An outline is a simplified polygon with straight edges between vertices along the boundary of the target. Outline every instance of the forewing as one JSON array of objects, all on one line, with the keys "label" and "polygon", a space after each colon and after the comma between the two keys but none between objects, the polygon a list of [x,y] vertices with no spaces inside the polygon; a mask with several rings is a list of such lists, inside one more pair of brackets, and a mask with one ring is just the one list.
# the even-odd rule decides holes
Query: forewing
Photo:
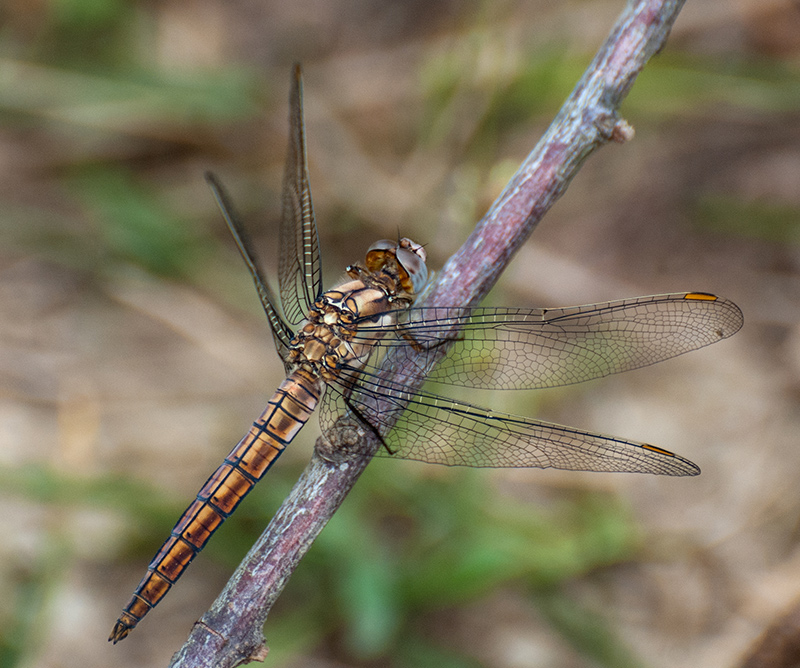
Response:
[{"label": "forewing", "polygon": [[290,95],[290,112],[289,119],[290,133],[283,187],[283,207],[280,240],[279,283],[282,307],[286,320],[293,325],[303,320],[321,291],[321,266],[319,242],[308,179],[305,134],[303,116],[302,85],[302,74],[300,66],[296,65],[293,71]]},{"label": "forewing", "polygon": [[285,364],[288,356],[289,342],[293,335],[292,331],[281,317],[276,307],[276,300],[262,272],[259,260],[225,189],[215,175],[209,172],[206,177],[229,229],[246,264],[256,287],[261,302],[269,321],[277,350]]},{"label": "forewing", "polygon": [[[544,388],[576,383],[650,365],[714,343],[732,335],[743,325],[742,313],[734,303],[726,299],[703,293],[676,293],[565,308],[535,309],[475,308],[465,316],[461,308],[416,308],[409,311],[407,321],[398,325],[395,333],[378,342],[377,347],[394,348],[393,365],[419,367],[429,380],[446,384],[489,389],[521,389]],[[437,366],[432,363],[441,351],[442,341],[449,344],[448,353]],[[368,337],[369,329],[365,327],[358,332]]]}]

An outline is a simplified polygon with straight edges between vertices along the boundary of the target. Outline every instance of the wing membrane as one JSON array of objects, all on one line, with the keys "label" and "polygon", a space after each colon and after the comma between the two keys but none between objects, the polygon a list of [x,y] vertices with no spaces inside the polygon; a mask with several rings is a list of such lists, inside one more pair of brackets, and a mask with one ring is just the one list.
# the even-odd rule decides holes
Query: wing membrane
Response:
[{"label": "wing membrane", "polygon": [[245,262],[252,277],[261,302],[269,321],[276,347],[281,358],[285,362],[288,356],[289,342],[293,335],[292,331],[281,317],[276,307],[276,300],[262,272],[258,258],[227,193],[219,180],[212,173],[208,172],[206,177],[229,229]]},{"label": "wing membrane", "polygon": [[[529,467],[602,472],[631,472],[678,476],[697,475],[701,471],[694,463],[666,450],[650,445],[481,408],[467,403],[425,392],[412,395],[402,388],[380,381],[377,376],[369,376],[361,380],[361,389],[348,399],[383,437],[392,454],[382,448],[377,454],[452,466],[489,467]],[[331,391],[341,394],[342,386],[332,386]]]},{"label": "wing membrane", "polygon": [[283,187],[283,207],[280,242],[279,283],[282,307],[286,319],[292,326],[303,320],[321,291],[321,266],[319,242],[308,178],[305,134],[303,116],[302,85],[302,74],[300,66],[296,65],[293,72],[290,95],[290,133]]},{"label": "wing membrane", "polygon": [[[421,369],[429,380],[445,384],[490,389],[523,389],[544,388],[576,383],[650,365],[714,343],[730,336],[740,329],[744,320],[738,307],[727,299],[701,293],[674,293],[565,308],[539,309],[477,308],[465,315],[461,308],[417,308],[409,310],[408,321],[398,324],[395,335],[378,341],[375,347],[394,348],[393,364],[399,366],[413,365]],[[441,342],[449,340],[449,351],[437,366],[433,364],[440,352]],[[362,327],[359,333],[369,337],[370,327]]]}]

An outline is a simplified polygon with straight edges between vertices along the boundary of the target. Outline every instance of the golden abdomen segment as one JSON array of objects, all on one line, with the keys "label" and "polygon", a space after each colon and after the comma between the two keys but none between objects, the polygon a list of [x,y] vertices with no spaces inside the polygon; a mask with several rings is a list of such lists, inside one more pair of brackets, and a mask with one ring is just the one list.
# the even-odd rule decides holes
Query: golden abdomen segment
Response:
[{"label": "golden abdomen segment", "polygon": [[126,637],[148,611],[159,602],[220,525],[235,509],[244,497],[267,471],[305,423],[317,405],[320,394],[320,383],[313,375],[302,369],[290,375],[280,386],[260,417],[255,421],[249,432],[233,449],[222,464],[208,479],[193,502],[178,521],[167,540],[151,562],[145,575],[116,623],[109,639],[115,643]]}]

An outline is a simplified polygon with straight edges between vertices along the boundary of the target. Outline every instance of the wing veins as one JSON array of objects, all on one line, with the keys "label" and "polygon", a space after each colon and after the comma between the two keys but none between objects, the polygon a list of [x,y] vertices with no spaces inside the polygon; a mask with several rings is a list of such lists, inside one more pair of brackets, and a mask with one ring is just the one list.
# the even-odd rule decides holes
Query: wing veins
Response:
[{"label": "wing veins", "polygon": [[303,320],[322,290],[322,277],[319,241],[308,178],[306,143],[303,115],[302,73],[299,65],[295,65],[290,89],[289,140],[283,185],[283,209],[280,236],[279,286],[282,304],[287,321],[293,325]]},{"label": "wing veins", "polygon": [[283,319],[276,307],[277,302],[262,271],[258,257],[226,190],[217,177],[212,172],[207,172],[205,176],[224,218],[230,232],[254,282],[263,308],[267,316],[278,353],[285,364],[288,354],[289,342],[293,335],[291,329]]}]

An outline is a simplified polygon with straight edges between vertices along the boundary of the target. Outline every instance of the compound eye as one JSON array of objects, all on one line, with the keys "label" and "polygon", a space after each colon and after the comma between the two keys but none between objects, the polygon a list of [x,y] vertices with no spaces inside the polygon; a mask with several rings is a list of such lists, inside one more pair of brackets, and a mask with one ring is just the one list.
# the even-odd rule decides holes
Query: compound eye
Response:
[{"label": "compound eye", "polygon": [[371,252],[375,250],[386,251],[391,251],[398,247],[398,242],[386,239],[385,239],[374,242],[369,248],[367,252]]},{"label": "compound eye", "polygon": [[[424,251],[421,255],[414,251],[400,247],[396,252],[397,261],[400,266],[406,273],[411,283],[414,293],[420,293],[426,284],[428,276],[427,267],[425,262]],[[407,290],[409,286],[404,285]]]},{"label": "compound eye", "polygon": [[374,272],[379,270],[385,265],[388,254],[393,254],[397,246],[397,242],[383,239],[376,242],[371,245],[368,250],[365,258],[365,262],[367,269]]}]

